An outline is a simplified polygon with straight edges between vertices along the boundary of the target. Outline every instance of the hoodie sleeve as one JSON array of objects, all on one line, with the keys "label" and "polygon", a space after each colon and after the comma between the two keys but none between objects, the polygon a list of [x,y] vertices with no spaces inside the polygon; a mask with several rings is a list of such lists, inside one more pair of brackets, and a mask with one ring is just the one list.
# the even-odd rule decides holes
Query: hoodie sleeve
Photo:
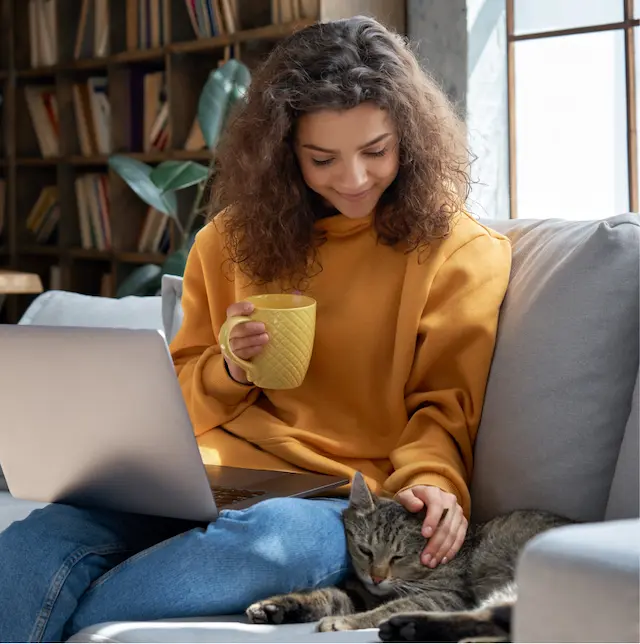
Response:
[{"label": "hoodie sleeve", "polygon": [[231,378],[226,368],[215,329],[219,327],[226,318],[226,309],[234,299],[228,281],[222,274],[222,246],[219,234],[211,223],[198,233],[188,257],[184,274],[182,299],[183,321],[179,330],[170,345],[170,350],[187,408],[197,436],[223,424],[236,417],[256,400],[259,390],[254,386],[241,384]]},{"label": "hoodie sleeve", "polygon": [[455,494],[467,517],[470,512],[469,484],[473,465],[473,447],[481,415],[487,381],[495,345],[499,313],[509,280],[511,261],[511,247],[508,239],[484,233],[461,246],[444,261],[433,281],[419,327],[418,343],[405,397],[409,421],[390,457],[395,470],[386,481],[385,488],[394,494],[417,485],[435,486]]}]

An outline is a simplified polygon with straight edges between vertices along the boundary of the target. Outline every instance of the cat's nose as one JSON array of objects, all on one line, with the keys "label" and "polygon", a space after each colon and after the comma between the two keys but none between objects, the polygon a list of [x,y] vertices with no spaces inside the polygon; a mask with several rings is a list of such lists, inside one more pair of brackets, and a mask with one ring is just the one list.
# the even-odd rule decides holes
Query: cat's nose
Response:
[{"label": "cat's nose", "polygon": [[372,575],[371,578],[374,585],[377,585],[384,581],[384,578],[382,577]]}]

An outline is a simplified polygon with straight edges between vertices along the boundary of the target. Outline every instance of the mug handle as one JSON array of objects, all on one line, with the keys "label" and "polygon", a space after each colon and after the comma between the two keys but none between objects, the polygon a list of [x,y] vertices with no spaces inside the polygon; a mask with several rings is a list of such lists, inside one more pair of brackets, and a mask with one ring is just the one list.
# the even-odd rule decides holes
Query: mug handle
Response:
[{"label": "mug handle", "polygon": [[250,372],[254,366],[250,361],[243,360],[234,353],[230,345],[229,338],[232,329],[238,324],[252,321],[252,318],[247,316],[234,316],[227,319],[220,328],[219,337],[219,343],[221,348],[229,359],[238,366],[244,369],[247,373],[247,378],[251,381]]}]

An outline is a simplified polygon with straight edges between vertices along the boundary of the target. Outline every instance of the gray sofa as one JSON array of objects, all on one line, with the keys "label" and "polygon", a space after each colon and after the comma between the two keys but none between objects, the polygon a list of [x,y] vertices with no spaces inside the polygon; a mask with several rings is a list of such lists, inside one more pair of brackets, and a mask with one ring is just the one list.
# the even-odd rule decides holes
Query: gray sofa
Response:
[{"label": "gray sofa", "polygon": [[[476,462],[472,484],[473,518],[481,520],[516,507],[539,507],[565,514],[582,524],[549,532],[529,544],[516,571],[521,596],[515,615],[514,642],[639,642],[640,562],[638,356],[639,352],[640,220],[634,213],[594,222],[572,222],[561,220],[485,221],[510,237],[513,247],[513,266],[509,289],[502,309],[498,337],[476,449]],[[179,278],[164,278],[162,297],[109,299],[52,291],[39,296],[23,316],[21,324],[103,325],[162,329],[170,341],[181,322]],[[312,624],[274,627],[246,625],[241,616],[203,617],[197,620],[101,624],[73,636],[72,641],[128,642],[149,641],[377,641],[376,631],[316,634]],[[0,492],[0,529],[29,512],[36,504],[20,501]]]}]

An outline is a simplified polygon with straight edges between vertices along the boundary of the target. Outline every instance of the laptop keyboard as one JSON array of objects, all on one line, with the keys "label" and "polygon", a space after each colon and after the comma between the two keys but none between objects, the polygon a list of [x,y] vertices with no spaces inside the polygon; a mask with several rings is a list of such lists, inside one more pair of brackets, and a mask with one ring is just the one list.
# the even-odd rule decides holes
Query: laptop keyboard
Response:
[{"label": "laptop keyboard", "polygon": [[236,502],[242,501],[264,495],[265,491],[260,491],[213,486],[211,489],[217,506],[225,506],[230,505]]}]

